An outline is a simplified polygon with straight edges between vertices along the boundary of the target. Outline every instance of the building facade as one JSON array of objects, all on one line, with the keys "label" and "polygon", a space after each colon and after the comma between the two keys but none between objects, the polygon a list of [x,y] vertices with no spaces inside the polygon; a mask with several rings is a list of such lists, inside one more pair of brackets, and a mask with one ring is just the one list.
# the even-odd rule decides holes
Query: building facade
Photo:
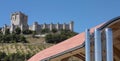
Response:
[{"label": "building facade", "polygon": [[5,25],[2,29],[2,30],[4,33],[6,28],[10,29],[10,33],[12,33],[18,26],[21,30],[22,31],[28,29],[34,31],[36,31],[36,33],[41,33],[39,32],[43,29],[49,29],[50,31],[54,29],[59,30],[63,29],[64,30],[68,30],[73,31],[74,22],[72,20],[70,23],[66,24],[67,23],[61,24],[59,23],[55,24],[52,23],[50,24],[43,23],[45,24],[39,24],[38,22],[34,22],[32,25],[28,25],[28,16],[21,12],[15,12],[11,14],[11,25],[9,26]]}]

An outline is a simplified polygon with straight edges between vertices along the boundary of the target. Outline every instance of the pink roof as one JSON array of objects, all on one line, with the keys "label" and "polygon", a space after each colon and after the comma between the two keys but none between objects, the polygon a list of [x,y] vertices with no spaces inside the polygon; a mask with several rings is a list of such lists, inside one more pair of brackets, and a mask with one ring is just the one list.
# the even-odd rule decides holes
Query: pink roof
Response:
[{"label": "pink roof", "polygon": [[[41,51],[29,59],[28,61],[39,61],[43,59],[47,58],[60,53],[73,48],[75,47],[83,44],[85,40],[85,32],[83,32],[75,36],[60,43],[53,46],[42,51]],[[100,27],[102,25],[98,25],[100,26],[97,26],[91,29],[90,32],[92,33],[95,31],[92,29]]]}]

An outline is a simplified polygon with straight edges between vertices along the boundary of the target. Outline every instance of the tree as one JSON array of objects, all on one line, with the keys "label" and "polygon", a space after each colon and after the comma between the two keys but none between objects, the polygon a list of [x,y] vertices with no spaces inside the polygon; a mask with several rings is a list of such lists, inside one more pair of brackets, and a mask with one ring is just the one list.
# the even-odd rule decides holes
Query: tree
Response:
[{"label": "tree", "polygon": [[57,29],[52,29],[52,32],[55,33],[57,32]]},{"label": "tree", "polygon": [[5,35],[11,34],[10,33],[9,29],[6,29],[5,31]]},{"label": "tree", "polygon": [[25,34],[32,34],[32,31],[27,29],[25,30],[23,30],[22,33]]},{"label": "tree", "polygon": [[47,34],[49,35],[46,35],[45,39],[47,43],[53,43],[52,38],[52,34]]},{"label": "tree", "polygon": [[3,60],[5,60],[3,59],[7,56],[5,52],[0,52],[0,61]]},{"label": "tree", "polygon": [[3,34],[0,34],[0,42],[4,41],[3,40]]},{"label": "tree", "polygon": [[0,34],[0,43],[15,43],[20,42],[27,43],[27,42],[26,38],[22,35],[19,35],[15,33],[11,33],[13,34],[4,34],[6,35]]},{"label": "tree", "polygon": [[50,31],[50,30],[46,28],[47,29],[42,29],[41,32],[43,34],[51,32]]},{"label": "tree", "polygon": [[16,35],[17,34],[20,34],[21,32],[21,30],[18,26],[15,30]]},{"label": "tree", "polygon": [[19,42],[27,43],[26,38],[24,36],[20,36]]},{"label": "tree", "polygon": [[50,34],[46,35],[45,40],[47,43],[58,43],[63,41],[73,36],[78,35],[76,34],[78,33],[67,30],[61,30],[60,33]]}]

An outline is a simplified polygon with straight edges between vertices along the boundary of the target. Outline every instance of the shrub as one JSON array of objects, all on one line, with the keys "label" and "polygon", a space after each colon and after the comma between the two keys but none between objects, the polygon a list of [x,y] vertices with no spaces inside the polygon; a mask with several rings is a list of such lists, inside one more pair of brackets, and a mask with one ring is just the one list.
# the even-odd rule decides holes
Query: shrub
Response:
[{"label": "shrub", "polygon": [[63,41],[73,36],[78,35],[76,34],[78,33],[67,30],[64,30],[60,31],[60,33],[54,34],[50,34],[46,35],[45,40],[47,43],[58,43]]},{"label": "shrub", "polygon": [[4,35],[0,34],[0,43],[15,43],[20,42],[27,43],[27,42],[26,38],[22,35],[18,35],[13,33],[13,34]]},{"label": "shrub", "polygon": [[57,32],[57,29],[52,29],[52,32],[55,33]]},{"label": "shrub", "polygon": [[25,34],[32,34],[32,31],[27,29],[28,30],[23,30],[22,33]]},{"label": "shrub", "polygon": [[50,31],[50,30],[46,28],[47,29],[42,29],[41,32],[43,34],[51,32]]},{"label": "shrub", "polygon": [[21,30],[18,26],[15,30],[16,35],[17,34],[20,34],[21,32]]}]

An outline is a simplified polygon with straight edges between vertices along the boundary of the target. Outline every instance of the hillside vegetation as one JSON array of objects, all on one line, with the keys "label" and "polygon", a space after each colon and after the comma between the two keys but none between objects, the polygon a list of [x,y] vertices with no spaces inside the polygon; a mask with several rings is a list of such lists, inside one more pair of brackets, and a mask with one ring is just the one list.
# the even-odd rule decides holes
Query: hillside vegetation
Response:
[{"label": "hillside vegetation", "polygon": [[36,33],[32,31],[26,30],[25,29],[21,35],[21,31],[18,27],[11,35],[9,32],[9,30],[6,30],[5,34],[2,34],[0,31],[0,61],[26,61],[31,57],[42,50],[54,45],[57,43],[61,42],[77,34],[77,33],[67,30],[64,30],[58,31],[54,29],[55,30],[49,31],[48,29],[44,29],[40,32],[43,34],[47,34],[46,35],[45,37],[36,37],[34,36]]},{"label": "hillside vegetation", "polygon": [[63,41],[69,38],[78,34],[78,33],[67,30],[62,30],[57,32],[57,30],[55,33],[55,29],[53,32],[46,35],[45,40],[47,43],[55,43],[55,44]]},{"label": "hillside vegetation", "polygon": [[39,44],[34,43],[36,44],[32,43],[34,44],[30,43],[1,43],[0,46],[0,61],[25,61],[35,54],[44,49],[50,47],[48,46],[52,46],[52,44],[43,44],[37,43]]}]

